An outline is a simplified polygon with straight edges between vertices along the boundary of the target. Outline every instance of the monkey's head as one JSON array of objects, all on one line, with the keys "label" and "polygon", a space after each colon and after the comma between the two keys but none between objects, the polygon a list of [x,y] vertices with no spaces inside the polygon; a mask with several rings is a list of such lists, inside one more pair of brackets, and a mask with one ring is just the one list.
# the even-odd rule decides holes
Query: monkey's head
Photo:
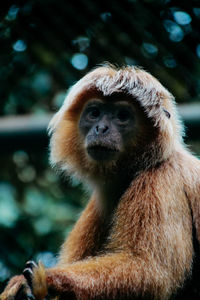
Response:
[{"label": "monkey's head", "polygon": [[152,76],[148,73],[138,68],[130,67],[119,69],[109,66],[104,66],[96,69],[86,75],[72,87],[66,98],[62,107],[53,118],[49,126],[51,135],[51,162],[63,170],[67,170],[69,174],[74,174],[87,179],[95,178],[110,174],[112,176],[116,173],[122,172],[137,171],[153,166],[167,159],[175,149],[177,149],[182,143],[180,122],[177,118],[173,96]]}]

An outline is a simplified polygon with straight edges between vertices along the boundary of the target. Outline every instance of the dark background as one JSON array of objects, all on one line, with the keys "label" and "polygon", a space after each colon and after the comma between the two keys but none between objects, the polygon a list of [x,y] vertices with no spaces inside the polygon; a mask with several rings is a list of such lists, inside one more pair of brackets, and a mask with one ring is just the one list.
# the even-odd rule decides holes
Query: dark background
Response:
[{"label": "dark background", "polygon": [[[4,1],[0,8],[0,166],[0,290],[12,274],[20,273],[26,261],[31,258],[40,259],[48,266],[54,265],[60,246],[85,204],[87,197],[79,185],[59,176],[50,168],[48,160],[48,138],[46,134],[46,125],[52,113],[58,110],[61,105],[68,88],[92,68],[105,61],[120,65],[128,64],[141,66],[160,80],[175,96],[179,105],[195,105],[187,122],[189,129],[186,133],[187,142],[196,154],[200,154],[200,128],[198,118],[194,126],[192,119],[195,112],[200,114],[200,1],[175,1],[165,0],[155,1],[151,0],[141,1],[137,0],[109,1],[79,0],[80,1],[48,0],[44,1],[29,0],[25,1]],[[33,116],[33,122],[18,129],[19,118]],[[9,128],[3,129],[1,120],[6,120]],[[36,120],[47,120],[45,124],[39,126]]]}]

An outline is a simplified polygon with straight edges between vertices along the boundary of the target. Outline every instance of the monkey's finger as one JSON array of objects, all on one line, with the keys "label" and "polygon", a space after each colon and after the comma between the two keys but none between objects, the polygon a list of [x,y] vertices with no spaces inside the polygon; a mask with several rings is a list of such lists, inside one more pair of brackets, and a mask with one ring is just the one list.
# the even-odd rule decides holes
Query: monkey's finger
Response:
[{"label": "monkey's finger", "polygon": [[35,300],[35,297],[29,292],[30,293],[26,293],[26,289],[25,286],[21,286],[21,287],[17,293],[14,299],[17,300]]},{"label": "monkey's finger", "polygon": [[27,268],[23,270],[23,274],[28,283],[29,286],[32,290],[32,278],[33,272],[31,268]]},{"label": "monkey's finger", "polygon": [[26,268],[30,268],[32,270],[34,270],[32,269],[37,267],[37,265],[34,261],[30,260],[31,261],[27,261],[25,265]]}]

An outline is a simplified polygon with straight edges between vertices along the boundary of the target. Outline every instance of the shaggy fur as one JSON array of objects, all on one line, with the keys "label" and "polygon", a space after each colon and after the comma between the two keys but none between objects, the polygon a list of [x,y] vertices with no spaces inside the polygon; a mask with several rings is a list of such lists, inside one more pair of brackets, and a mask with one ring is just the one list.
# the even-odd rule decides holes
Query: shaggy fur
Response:
[{"label": "shaggy fur", "polygon": [[[116,299],[155,299],[164,300],[169,299],[183,287],[184,283],[191,273],[194,251],[192,232],[193,225],[196,227],[198,241],[200,237],[200,161],[191,155],[182,142],[183,131],[177,115],[173,97],[156,79],[146,72],[138,68],[128,67],[119,70],[110,66],[103,66],[94,70],[81,79],[70,91],[61,109],[54,117],[50,124],[51,142],[51,161],[53,165],[78,178],[91,186],[94,191],[90,201],[68,238],[62,247],[58,264],[55,268],[49,269],[36,268],[33,277],[33,292],[37,300],[42,300],[47,291],[59,296],[59,299],[97,300]],[[91,98],[102,97],[109,101],[109,97],[117,94],[130,99],[136,108],[140,121],[137,134],[130,142],[130,146],[122,158],[114,164],[98,164],[88,157],[84,147],[84,142],[78,131],[78,123],[85,103]],[[6,289],[1,300],[10,299],[6,294]],[[166,117],[165,109],[170,113],[170,117]]]}]

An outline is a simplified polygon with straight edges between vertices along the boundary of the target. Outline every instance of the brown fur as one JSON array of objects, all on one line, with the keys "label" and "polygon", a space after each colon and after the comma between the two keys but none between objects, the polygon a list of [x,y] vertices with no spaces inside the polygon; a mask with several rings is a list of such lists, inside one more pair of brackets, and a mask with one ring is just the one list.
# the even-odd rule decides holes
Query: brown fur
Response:
[{"label": "brown fur", "polygon": [[23,275],[18,275],[20,276],[14,276],[9,282],[4,292],[0,295],[0,299],[3,300],[15,300],[15,297],[19,295],[19,293],[28,294],[32,293],[31,292],[30,288],[27,283]]},{"label": "brown fur", "polygon": [[[93,300],[98,299],[168,299],[181,288],[191,272],[194,253],[192,235],[193,222],[197,232],[197,238],[200,239],[200,162],[186,150],[182,142],[182,131],[180,123],[177,117],[173,97],[156,79],[142,70],[128,67],[120,70],[105,66],[97,69],[88,74],[73,87],[61,109],[53,119],[50,125],[51,136],[51,162],[71,175],[79,178],[90,185],[94,191],[92,197],[77,223],[62,247],[58,264],[55,268],[43,270],[35,269],[33,279],[33,293],[37,295],[36,299],[43,299],[47,289],[51,293],[59,295],[63,299]],[[84,143],[78,131],[78,121],[84,105],[87,100],[100,95],[108,98],[115,93],[119,93],[130,98],[138,113],[140,122],[137,135],[130,142],[128,151],[118,164],[98,165],[87,156],[84,147]],[[169,120],[162,109],[168,110],[172,116]],[[38,291],[38,281],[40,284],[40,295]],[[9,299],[5,297],[1,300]]]}]

